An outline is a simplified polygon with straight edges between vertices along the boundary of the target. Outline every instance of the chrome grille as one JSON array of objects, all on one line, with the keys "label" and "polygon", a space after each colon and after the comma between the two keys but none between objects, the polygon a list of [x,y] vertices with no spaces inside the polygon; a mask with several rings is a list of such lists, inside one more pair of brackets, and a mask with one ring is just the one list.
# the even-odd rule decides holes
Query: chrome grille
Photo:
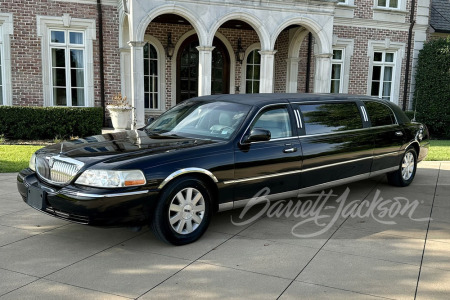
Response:
[{"label": "chrome grille", "polygon": [[39,176],[43,179],[50,182],[56,184],[65,184],[70,182],[82,167],[84,164],[76,160],[59,156],[43,155],[39,156],[39,154],[36,158],[36,170]]}]

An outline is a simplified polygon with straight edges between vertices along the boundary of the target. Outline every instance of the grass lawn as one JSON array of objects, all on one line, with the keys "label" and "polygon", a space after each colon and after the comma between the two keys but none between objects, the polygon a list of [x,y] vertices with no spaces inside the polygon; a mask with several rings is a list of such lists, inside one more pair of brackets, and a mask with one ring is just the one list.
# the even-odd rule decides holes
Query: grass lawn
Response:
[{"label": "grass lawn", "polygon": [[428,161],[449,161],[450,159],[450,140],[431,140],[431,144],[429,153],[425,160]]},{"label": "grass lawn", "polygon": [[[24,168],[28,167],[29,160],[33,152],[43,147],[41,146],[17,145],[0,145],[0,173],[17,172]],[[430,150],[426,159],[428,161],[450,161],[450,140],[432,140]]]},{"label": "grass lawn", "polygon": [[38,149],[42,148],[42,146],[17,145],[0,145],[0,173],[17,172],[24,168],[28,166],[31,155]]}]

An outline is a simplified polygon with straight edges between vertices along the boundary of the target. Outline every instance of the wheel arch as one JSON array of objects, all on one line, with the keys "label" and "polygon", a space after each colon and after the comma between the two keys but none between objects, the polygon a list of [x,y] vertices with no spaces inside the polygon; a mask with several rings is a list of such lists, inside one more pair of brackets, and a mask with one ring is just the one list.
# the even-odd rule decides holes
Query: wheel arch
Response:
[{"label": "wheel arch", "polygon": [[199,168],[185,168],[176,171],[172,173],[164,179],[158,187],[159,190],[161,190],[165,187],[171,182],[175,179],[191,176],[191,177],[195,177],[202,181],[206,186],[211,193],[211,198],[213,207],[212,211],[217,213],[218,209],[218,185],[217,187],[218,180],[213,173],[205,169]]}]

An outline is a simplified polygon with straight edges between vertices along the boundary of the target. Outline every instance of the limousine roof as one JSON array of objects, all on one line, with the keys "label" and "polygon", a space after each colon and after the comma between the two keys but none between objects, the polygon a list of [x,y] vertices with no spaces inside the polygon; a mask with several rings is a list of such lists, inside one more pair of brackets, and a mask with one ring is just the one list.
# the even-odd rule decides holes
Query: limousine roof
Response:
[{"label": "limousine roof", "polygon": [[193,101],[221,101],[245,104],[260,107],[273,103],[275,101],[279,103],[282,102],[299,102],[306,101],[310,102],[337,101],[342,100],[347,101],[370,100],[386,104],[393,110],[397,117],[398,123],[406,123],[410,122],[409,118],[404,113],[400,108],[400,107],[389,101],[373,97],[363,95],[341,94],[323,94],[301,93],[262,93],[260,94],[227,94],[204,96],[191,99]]}]

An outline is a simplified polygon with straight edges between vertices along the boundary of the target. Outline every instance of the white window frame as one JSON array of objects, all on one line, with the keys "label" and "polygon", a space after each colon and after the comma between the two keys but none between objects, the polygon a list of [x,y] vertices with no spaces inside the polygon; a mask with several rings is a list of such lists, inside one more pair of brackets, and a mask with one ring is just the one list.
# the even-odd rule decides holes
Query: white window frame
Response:
[{"label": "white window frame", "polygon": [[[49,29],[49,35],[51,38],[51,31],[59,31],[64,32],[65,42],[63,43],[57,43],[50,41],[50,53],[52,49],[65,49],[65,64],[66,90],[66,107],[86,107],[86,101],[87,97],[86,90],[85,86],[87,81],[86,74],[85,43],[85,32],[83,31],[67,29]],[[84,87],[83,85],[84,93],[84,99],[85,105],[81,106],[80,105],[74,106],[72,99],[72,93],[71,74],[72,67],[70,65],[70,50],[83,50],[83,77]],[[70,44],[70,33],[81,33],[83,36],[83,44]],[[52,54],[50,54],[50,73],[51,78],[50,82],[52,93],[52,100],[53,106],[59,106],[55,104],[55,99],[53,99],[53,90],[56,86],[53,86],[53,77]]]},{"label": "white window frame", "polygon": [[[348,93],[349,88],[350,72],[350,68],[351,58],[354,52],[354,39],[348,39],[340,38],[333,34],[333,38],[332,42],[333,46],[333,50],[335,49],[344,50],[343,55],[343,69],[341,73],[342,80],[341,83],[342,88],[340,93]],[[331,77],[331,69],[330,71],[330,79]]]},{"label": "white window frame", "polygon": [[[164,47],[158,39],[153,36],[149,35],[145,35],[144,41],[152,45],[156,49],[158,57],[158,109],[145,108],[145,111],[151,113],[163,113],[166,109],[166,88],[165,84],[166,80],[166,68],[165,70],[166,55]],[[144,72],[143,75],[144,77]]]},{"label": "white window frame", "polygon": [[77,31],[84,32],[84,40],[85,44],[84,59],[85,69],[84,73],[85,79],[85,107],[94,107],[94,73],[93,50],[93,42],[96,38],[96,21],[93,19],[86,19],[72,18],[69,14],[65,14],[61,17],[41,16],[37,15],[37,33],[41,38],[42,60],[43,90],[44,106],[54,106],[53,99],[52,74],[51,69],[51,36],[50,34],[51,30]]},{"label": "white window frame", "polygon": [[338,59],[333,59],[333,55],[331,58],[330,78],[330,94],[331,92],[331,88],[333,81],[336,81],[336,79],[333,79],[332,76],[333,65],[339,65],[341,66],[339,82],[339,89],[338,93],[343,93],[344,80],[345,64],[345,48],[337,47],[335,47],[331,50],[333,50],[333,54],[334,56],[334,51],[340,51],[342,52],[341,57],[341,59],[337,60]]},{"label": "white window frame", "polygon": [[374,52],[394,52],[394,64],[392,85],[391,90],[390,101],[396,103],[394,104],[399,104],[400,90],[401,69],[402,63],[404,57],[405,49],[405,43],[390,42],[389,38],[382,41],[377,41],[369,40],[368,45],[369,67],[367,82],[367,95],[371,95],[372,76],[373,70],[373,66],[378,64],[373,61]]},{"label": "white window frame", "polygon": [[[260,43],[255,43],[251,45],[246,49],[244,59],[241,66],[241,85],[240,92],[241,94],[245,94],[247,93],[246,89],[247,73],[247,61],[249,54],[255,50],[261,50],[261,46]],[[262,76],[261,69],[260,71],[260,76]],[[261,90],[261,85],[260,88]]]},{"label": "white window frame", "polygon": [[12,105],[12,94],[11,71],[11,50],[10,37],[13,33],[13,15],[9,13],[0,13],[0,42],[1,66],[0,70],[2,77],[2,96],[3,100],[0,105]]},{"label": "white window frame", "polygon": [[398,0],[398,4],[397,7],[389,7],[390,1],[393,1],[391,0],[386,0],[386,6],[381,6],[377,3],[379,3],[379,0],[374,0],[374,7],[375,9],[388,10],[406,10],[406,0]]}]

